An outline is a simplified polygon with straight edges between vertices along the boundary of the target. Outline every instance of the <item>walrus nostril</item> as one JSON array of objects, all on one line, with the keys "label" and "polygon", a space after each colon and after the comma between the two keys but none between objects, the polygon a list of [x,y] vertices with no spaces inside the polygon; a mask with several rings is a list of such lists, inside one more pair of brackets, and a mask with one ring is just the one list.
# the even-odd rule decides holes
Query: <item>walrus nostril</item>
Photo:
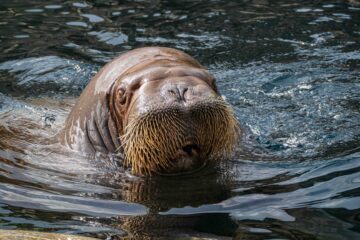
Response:
[{"label": "walrus nostril", "polygon": [[188,87],[172,85],[167,90],[168,94],[172,96],[176,99],[185,102],[187,100],[185,95],[188,91],[189,90]]},{"label": "walrus nostril", "polygon": [[190,144],[185,146],[181,149],[185,152],[190,156],[194,155],[199,149],[199,147],[195,144]]}]

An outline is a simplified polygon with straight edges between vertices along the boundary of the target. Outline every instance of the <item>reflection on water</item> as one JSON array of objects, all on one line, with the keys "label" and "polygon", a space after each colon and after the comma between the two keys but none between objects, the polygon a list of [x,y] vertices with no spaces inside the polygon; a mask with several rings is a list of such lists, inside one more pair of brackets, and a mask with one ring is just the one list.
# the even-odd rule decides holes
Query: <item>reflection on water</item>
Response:
[{"label": "reflection on water", "polygon": [[[313,2],[282,1],[274,3],[262,0],[237,2],[223,1],[143,1],[119,3],[115,2],[33,1],[15,2],[4,0],[0,4],[0,115],[0,228],[73,233],[105,238],[132,236],[136,238],[145,236],[202,237],[249,239],[279,238],[284,239],[356,239],[360,237],[360,192],[360,110],[359,39],[360,5],[353,1]],[[234,107],[245,133],[235,157],[215,169],[206,169],[193,175],[177,177],[138,178],[118,168],[116,161],[99,164],[61,147],[53,138],[63,125],[67,115],[84,86],[102,65],[123,51],[146,45],[157,45],[173,47],[186,51],[208,67],[215,76],[222,93]]]}]

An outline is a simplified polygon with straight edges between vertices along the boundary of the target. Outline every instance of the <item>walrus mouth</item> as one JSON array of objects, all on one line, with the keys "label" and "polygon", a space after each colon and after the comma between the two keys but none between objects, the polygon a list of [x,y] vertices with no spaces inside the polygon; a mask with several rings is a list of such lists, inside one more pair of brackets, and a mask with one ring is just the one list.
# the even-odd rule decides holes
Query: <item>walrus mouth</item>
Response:
[{"label": "walrus mouth", "polygon": [[233,153],[240,134],[240,130],[238,122],[234,115],[232,108],[221,98],[216,98],[197,102],[185,107],[177,105],[165,106],[153,108],[136,116],[130,116],[129,121],[124,130],[121,140],[125,158],[124,165],[131,166],[133,174],[146,175],[150,175],[153,173],[164,173],[168,174],[191,171],[199,168],[210,162],[220,159],[228,158]]}]

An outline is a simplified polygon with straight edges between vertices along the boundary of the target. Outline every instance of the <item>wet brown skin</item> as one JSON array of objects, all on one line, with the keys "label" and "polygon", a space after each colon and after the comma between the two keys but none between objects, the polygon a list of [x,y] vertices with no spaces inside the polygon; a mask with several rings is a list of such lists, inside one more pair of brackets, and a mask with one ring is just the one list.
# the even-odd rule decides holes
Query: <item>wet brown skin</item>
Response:
[{"label": "wet brown skin", "polygon": [[230,106],[222,99],[211,74],[193,58],[183,52],[171,48],[155,47],[147,47],[133,50],[121,55],[105,65],[86,87],[66,120],[65,127],[60,136],[61,143],[93,157],[97,153],[118,153],[123,155],[125,165],[131,166],[134,174],[145,175],[155,173],[174,173],[190,171],[199,168],[216,159],[227,157],[233,152],[240,132],[237,121]]}]

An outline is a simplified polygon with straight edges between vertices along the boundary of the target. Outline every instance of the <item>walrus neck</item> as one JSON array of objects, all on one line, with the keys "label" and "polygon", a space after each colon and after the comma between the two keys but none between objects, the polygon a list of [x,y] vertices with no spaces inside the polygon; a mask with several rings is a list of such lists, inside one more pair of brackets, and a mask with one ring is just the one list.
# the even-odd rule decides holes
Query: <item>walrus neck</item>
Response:
[{"label": "walrus neck", "polygon": [[121,146],[119,131],[117,127],[116,123],[113,118],[111,113],[110,115],[109,113],[108,126],[108,130],[110,134],[112,142],[115,148],[115,151],[119,149]]},{"label": "walrus neck", "polygon": [[123,115],[121,111],[122,110],[118,108],[117,103],[118,100],[116,95],[118,86],[118,82],[114,82],[107,93],[106,97],[108,109],[108,121],[107,119],[108,124],[107,128],[111,137],[113,143],[115,147],[115,151],[118,151],[121,147],[120,136],[123,132],[123,122],[121,116]]},{"label": "walrus neck", "polygon": [[92,116],[87,119],[85,129],[87,134],[86,135],[89,141],[96,152],[110,153],[115,152],[120,145],[118,136],[116,136],[117,131],[113,120],[111,116],[108,111],[107,112],[108,107],[103,105],[99,102],[96,107],[95,111],[92,112]]}]

